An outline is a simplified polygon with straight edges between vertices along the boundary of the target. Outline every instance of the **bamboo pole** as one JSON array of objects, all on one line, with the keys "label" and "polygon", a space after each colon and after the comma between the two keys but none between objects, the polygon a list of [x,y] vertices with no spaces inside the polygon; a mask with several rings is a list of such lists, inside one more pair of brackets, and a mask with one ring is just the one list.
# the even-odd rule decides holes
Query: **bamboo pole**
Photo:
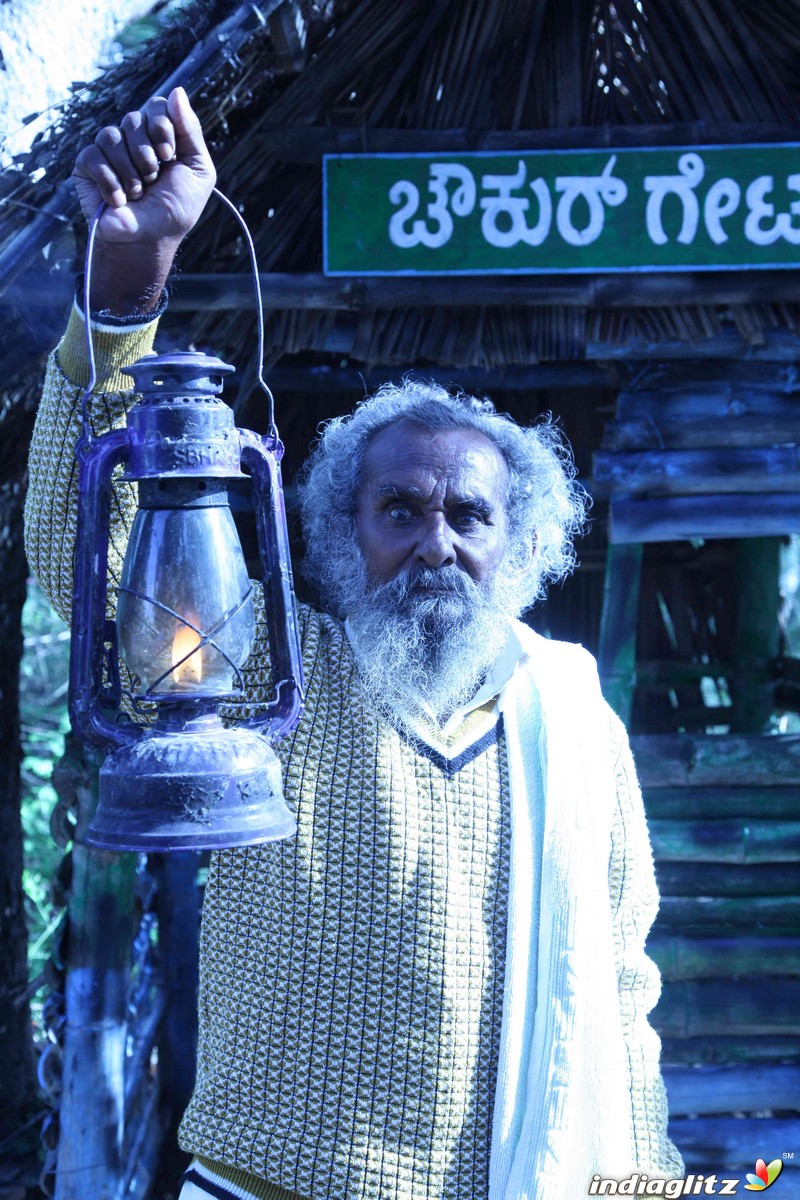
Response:
[{"label": "bamboo pole", "polygon": [[763,661],[775,660],[779,650],[780,566],[781,538],[756,539],[742,538],[737,545],[736,573],[737,607],[735,639],[735,670],[732,682],[734,707],[732,730],[737,733],[766,732],[775,702],[775,686],[772,681],[763,679]]},{"label": "bamboo pole", "polygon": [[128,985],[133,924],[136,859],[133,855],[99,851],[81,843],[96,803],[100,756],[78,750],[74,743],[69,752],[78,804],[78,822],[72,854],[73,869],[68,909],[69,931],[66,971],[66,1019],[63,1050],[63,1089],[61,1102],[55,1200],[87,1200],[88,1196],[114,1200],[121,1195],[124,1168],[123,1151]]},{"label": "bamboo pole", "polygon": [[598,667],[605,697],[624,722],[629,722],[636,682],[636,646],[642,555],[642,547],[635,545],[622,547],[609,545],[607,555],[600,629]]}]

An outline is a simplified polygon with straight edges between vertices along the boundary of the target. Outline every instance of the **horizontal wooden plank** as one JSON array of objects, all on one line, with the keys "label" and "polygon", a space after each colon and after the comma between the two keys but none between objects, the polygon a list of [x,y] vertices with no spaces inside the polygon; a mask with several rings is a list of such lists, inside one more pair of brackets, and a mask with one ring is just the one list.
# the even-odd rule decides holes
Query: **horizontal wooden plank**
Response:
[{"label": "horizontal wooden plank", "polygon": [[791,443],[796,434],[797,418],[794,414],[768,415],[745,414],[726,418],[723,426],[718,418],[695,416],[674,419],[657,417],[607,422],[600,444],[603,450],[616,452],[673,449],[716,448],[722,443],[727,447],[755,447]]},{"label": "horizontal wooden plank", "polygon": [[645,543],[713,538],[738,538],[769,537],[800,533],[800,494],[763,493],[711,494],[699,496],[666,496],[650,499],[615,494],[610,503],[609,538],[613,544]]},{"label": "horizontal wooden plank", "polygon": [[658,360],[636,370],[619,398],[635,404],[635,397],[670,399],[712,396],[736,398],[763,393],[770,404],[776,396],[793,393],[800,390],[800,375],[796,363],[772,364],[748,359],[728,369],[716,363],[700,360],[693,364],[690,375],[685,365],[671,361]]},{"label": "horizontal wooden plank", "polygon": [[[734,669],[730,661],[700,662],[690,662],[667,659],[642,659],[638,658],[636,662],[636,686],[659,689],[667,687],[697,686],[706,676],[716,679],[730,675]],[[772,660],[764,660],[762,668],[765,678],[775,678],[776,669]]]},{"label": "horizontal wooden plank", "polygon": [[[669,1134],[686,1161],[688,1171],[703,1171],[707,1176],[716,1172],[722,1179],[722,1168],[727,1169],[740,1179],[748,1171],[753,1172],[756,1157],[763,1157],[770,1160],[794,1149],[795,1159],[785,1161],[785,1174],[775,1185],[786,1200],[797,1200],[800,1187],[800,1117],[763,1118],[705,1117],[697,1118],[677,1117],[669,1121]],[[745,1195],[740,1186],[735,1194]]]},{"label": "horizontal wooden plank", "polygon": [[[789,493],[800,491],[800,445],[692,450],[652,450],[641,452],[597,452],[593,455],[592,493],[607,496],[622,492],[631,495],[695,495],[762,492]],[[800,403],[796,414],[797,426],[796,435],[800,441]],[[724,442],[724,429],[719,440]]]},{"label": "horizontal wooden plank", "polygon": [[646,951],[659,968],[664,981],[717,978],[724,979],[739,976],[767,977],[800,975],[800,937],[785,937],[755,936],[691,938],[655,932],[647,941]]},{"label": "horizontal wooden plank", "polygon": [[314,125],[303,123],[259,126],[259,135],[278,160],[293,163],[318,164],[323,154],[358,153],[428,153],[493,152],[575,148],[597,149],[633,146],[698,146],[759,143],[792,142],[797,141],[797,127],[790,124],[708,123],[702,121],[680,123],[568,126],[521,130],[461,128],[430,129],[408,128],[371,128],[360,122],[353,125]]},{"label": "horizontal wooden plank", "polygon": [[683,734],[633,736],[631,742],[641,783],[646,791],[681,786],[696,788],[705,786],[745,788],[751,786],[800,786],[800,736],[792,734],[772,735],[711,736]]},{"label": "horizontal wooden plank", "polygon": [[655,820],[650,822],[650,831],[654,854],[657,860],[681,862],[749,864],[775,862],[800,862],[800,822],[768,820],[754,818],[730,818],[709,821],[691,820]]},{"label": "horizontal wooden plank", "polygon": [[793,820],[800,820],[800,787],[759,785],[750,786],[710,787],[668,787],[646,786],[644,790],[644,802],[649,819],[701,818],[710,819],[734,816],[747,816]]},{"label": "horizontal wooden plank", "polygon": [[662,1040],[662,1063],[677,1065],[684,1064],[789,1063],[800,1070],[800,1037],[782,1035],[763,1037],[734,1037],[722,1035],[689,1039],[678,1039],[666,1038]]},{"label": "horizontal wooden plank", "polygon": [[668,1096],[670,1116],[725,1114],[766,1110],[800,1111],[800,1082],[795,1065],[749,1064],[745,1066],[664,1067],[663,1074]]},{"label": "horizontal wooden plank", "polygon": [[[456,386],[472,392],[494,394],[501,391],[524,390],[542,390],[554,388],[601,388],[613,386],[611,369],[599,363],[574,362],[500,366],[496,368],[465,368],[410,364],[402,369],[427,379],[434,379],[446,386]],[[375,390],[394,373],[388,366],[371,370],[354,367],[335,367],[324,365],[304,365],[283,361],[267,370],[267,381],[274,392],[300,391],[307,393],[351,392],[356,396]]]},{"label": "horizontal wooden plank", "polygon": [[770,897],[695,897],[663,896],[661,902],[656,925],[662,929],[676,926],[689,933],[696,929],[703,932],[716,929],[720,934],[730,931],[747,932],[754,928],[762,927],[783,933],[800,932],[800,896]]},{"label": "horizontal wooden plank", "polygon": [[[739,384],[722,378],[716,383],[691,384],[685,381],[682,388],[667,391],[633,390],[619,392],[616,404],[616,419],[624,421],[634,419],[681,419],[700,416],[722,420],[733,420],[745,414],[797,417],[800,400],[800,378],[794,368],[779,364],[759,363],[758,368],[764,378],[761,386]],[[684,376],[689,368],[683,367]]]},{"label": "horizontal wooden plank", "polygon": [[660,1000],[651,1015],[651,1024],[661,1036],[674,1038],[685,1038],[721,1035],[757,1036],[778,1034],[800,1036],[800,979],[754,977],[745,979],[708,979],[665,982]]},{"label": "horizontal wooden plank", "polygon": [[[327,277],[319,272],[262,272],[259,277],[266,311],[313,310],[364,312],[378,308],[489,307],[512,305],[531,308],[557,306],[585,308],[656,307],[684,304],[723,304],[796,299],[796,289],[792,270],[767,271],[618,273],[605,275],[475,275],[466,287],[464,277],[396,276]],[[694,359],[710,351],[717,357],[731,358],[740,355],[771,357],[783,361],[791,357],[786,335],[778,339],[769,330],[762,347],[754,348],[740,336],[674,343],[587,343],[587,358],[604,361],[677,354]],[[174,278],[170,300],[170,312],[247,311],[253,308],[253,282],[250,273],[231,272],[223,274],[187,273]],[[40,272],[10,285],[0,296],[0,308],[19,306],[34,308],[60,306],[71,300],[71,282]],[[793,339],[796,357],[798,338]]]},{"label": "horizontal wooden plank", "polygon": [[[730,329],[718,334],[701,338],[674,338],[646,337],[636,334],[613,341],[586,340],[585,355],[587,359],[630,364],[635,362],[670,361],[690,361],[692,374],[698,361],[722,360],[727,370],[730,363],[739,361],[794,364],[798,356],[798,335],[787,331],[766,330],[759,334],[759,343],[755,345],[736,330]],[[729,303],[750,303],[754,298],[754,292],[747,298],[746,291],[755,284],[757,293],[761,291],[759,282],[751,279],[750,284],[729,279]],[[653,277],[654,281],[670,279],[675,277],[664,275]],[[761,293],[765,300],[769,299],[768,288]],[[680,303],[662,298],[661,304]],[[750,272],[751,276],[766,274],[766,272]],[[784,291],[779,286],[772,298],[778,299],[777,291]],[[712,299],[704,299],[704,303],[712,303]],[[712,294],[710,287],[705,296]],[[793,283],[786,290],[791,292]],[[657,294],[654,290],[653,302]]]},{"label": "horizontal wooden plank", "polygon": [[706,896],[729,897],[800,895],[800,861],[789,863],[765,863],[757,865],[740,866],[727,863],[656,861],[656,872],[659,889],[663,896]]}]

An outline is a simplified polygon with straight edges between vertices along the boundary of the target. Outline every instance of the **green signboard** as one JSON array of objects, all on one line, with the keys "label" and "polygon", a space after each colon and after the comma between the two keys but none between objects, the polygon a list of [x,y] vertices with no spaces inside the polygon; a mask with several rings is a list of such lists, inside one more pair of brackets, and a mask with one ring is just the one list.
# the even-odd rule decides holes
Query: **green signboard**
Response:
[{"label": "green signboard", "polygon": [[800,264],[800,144],[760,145],[412,155],[329,155],[324,157],[324,271],[328,275],[465,274],[704,270],[793,267]]}]

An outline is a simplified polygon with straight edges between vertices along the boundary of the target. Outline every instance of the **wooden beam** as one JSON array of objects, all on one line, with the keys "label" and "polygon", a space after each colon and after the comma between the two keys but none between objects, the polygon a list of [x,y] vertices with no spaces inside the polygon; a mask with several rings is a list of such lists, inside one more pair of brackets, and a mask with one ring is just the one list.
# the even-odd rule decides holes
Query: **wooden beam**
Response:
[{"label": "wooden beam", "polygon": [[[794,363],[798,357],[798,336],[792,332],[766,330],[761,333],[756,345],[732,329],[717,335],[692,339],[646,339],[638,334],[616,343],[588,340],[585,349],[585,357],[591,360],[631,362],[662,360],[713,360]],[[687,296],[682,302],[675,298],[670,303],[721,303],[756,303],[756,297],[733,292],[726,299],[712,300],[709,295],[692,300]],[[641,301],[634,301],[631,306],[647,306]],[[761,299],[770,303],[770,297],[765,294]]]},{"label": "wooden beam", "polygon": [[731,414],[724,418],[717,416],[664,417],[657,415],[610,422],[606,425],[602,439],[602,450],[612,452],[637,452],[717,447],[723,430],[726,449],[766,447],[782,443],[790,443],[797,437],[798,417],[796,413],[752,414]]},{"label": "wooden beam", "polygon": [[629,496],[615,496],[610,503],[609,539],[615,545],[714,538],[754,538],[777,537],[800,532],[800,496],[793,494],[769,493],[748,493],[744,494],[710,494],[699,496],[666,496],[652,499]]},{"label": "wooden beam", "polygon": [[725,1063],[794,1062],[800,1065],[800,1038],[782,1035],[759,1037],[715,1035],[715,1036],[691,1039],[680,1039],[666,1038],[662,1040],[662,1063]]},{"label": "wooden beam", "polygon": [[629,722],[636,683],[636,654],[639,600],[641,580],[642,545],[608,546],[599,637],[598,667],[604,695],[611,706],[624,722]]},{"label": "wooden beam", "polygon": [[[729,448],[694,450],[652,450],[616,453],[600,451],[593,456],[593,492],[604,496],[619,491],[632,495],[666,496],[671,495],[703,495],[711,493],[800,492],[800,445],[790,444],[765,447]],[[800,441],[800,407],[796,402],[796,436]],[[726,425],[718,425],[718,442],[724,446]]]},{"label": "wooden beam", "polygon": [[753,1036],[781,1034],[795,1036],[800,1035],[800,979],[757,978],[744,980],[708,979],[665,983],[661,998],[653,1011],[651,1023],[660,1035],[672,1037],[697,1037],[723,1034]]},{"label": "wooden beam", "polygon": [[731,897],[795,895],[800,894],[800,861],[790,861],[783,863],[768,861],[754,865],[731,865],[728,861],[715,862],[688,858],[684,861],[668,861],[658,858],[656,864],[657,881],[660,893],[665,896],[708,896]]},{"label": "wooden beam", "polygon": [[[674,273],[632,273],[590,276],[548,275],[480,276],[374,276],[328,277],[318,273],[261,274],[261,287],[267,309],[313,308],[359,311],[396,307],[468,307],[514,305],[537,307],[559,305],[595,308],[616,307],[664,307],[677,304],[721,304],[790,301],[800,298],[795,271]],[[171,306],[176,311],[251,308],[253,303],[253,287],[250,275],[186,275],[176,278]],[[688,358],[700,343],[688,342],[682,344]],[[800,346],[800,337],[791,337],[796,357]]]},{"label": "wooden beam", "polygon": [[639,735],[631,739],[641,781],[649,796],[659,788],[692,787],[759,788],[784,785],[797,787],[800,782],[800,736],[791,734],[777,736],[763,735],[712,737],[677,734],[673,735]]},{"label": "wooden beam", "polygon": [[[665,307],[682,304],[725,304],[794,301],[800,297],[795,271],[751,271],[747,272],[625,273],[607,275],[409,276],[377,276],[327,277],[320,273],[261,273],[260,281],[267,310],[312,309],[358,312],[397,307],[494,307],[508,305],[527,307],[559,306],[597,308],[638,307]],[[665,356],[702,357],[712,346],[714,354],[744,357],[780,357],[781,361],[797,358],[800,337],[767,332],[762,347],[752,347],[737,334],[680,343],[629,341],[621,344],[589,343],[591,359]],[[244,273],[216,274],[186,273],[173,280],[170,308],[173,312],[248,310],[254,306],[252,276]],[[50,307],[71,302],[72,281],[37,271],[2,293],[3,306]]]},{"label": "wooden beam", "polygon": [[[668,1132],[687,1162],[687,1169],[704,1173],[707,1177],[715,1172],[722,1178],[726,1170],[740,1183],[740,1176],[753,1169],[756,1156],[762,1153],[757,1147],[793,1147],[800,1144],[800,1119],[791,1117],[771,1118],[738,1118],[732,1117],[677,1117],[669,1122]],[[797,1193],[799,1170],[793,1161],[788,1161],[785,1173],[790,1178],[780,1180],[787,1198]],[[734,1194],[740,1194],[738,1186]]]},{"label": "wooden beam", "polygon": [[768,937],[756,936],[691,938],[655,933],[647,941],[647,954],[655,961],[664,979],[673,981],[708,978],[729,978],[733,976],[775,976],[800,974],[800,937]]},{"label": "wooden beam", "polygon": [[68,911],[69,929],[65,994],[66,1017],[63,1048],[63,1091],[61,1099],[56,1186],[56,1200],[84,1200],[89,1196],[115,1196],[120,1185],[124,1164],[124,1124],[126,1051],[128,1028],[128,997],[136,872],[135,855],[99,851],[81,843],[97,802],[97,789],[102,756],[80,749],[73,740],[59,769],[62,786],[70,776],[78,799],[76,838],[72,851],[72,876]]},{"label": "wooden beam", "polygon": [[797,1067],[793,1065],[749,1064],[745,1066],[710,1066],[699,1069],[691,1067],[667,1067],[662,1072],[668,1096],[670,1117],[692,1114],[702,1115],[771,1109],[797,1111],[800,1104]]},{"label": "wooden beam", "polygon": [[[798,397],[800,380],[793,366],[759,363],[741,363],[738,367],[756,369],[760,379],[744,386],[737,380],[726,379],[726,373],[716,365],[711,369],[719,373],[717,381],[684,382],[683,388],[663,391],[621,391],[617,399],[616,416],[618,420],[645,419],[681,419],[701,416],[729,420],[748,413],[770,416],[784,415],[797,416]],[[686,376],[686,367],[666,363]],[[692,373],[703,368],[701,362]]]},{"label": "wooden beam", "polygon": [[323,154],[390,154],[482,152],[520,152],[559,149],[595,149],[655,146],[659,147],[798,142],[797,125],[774,123],[707,123],[700,121],[675,124],[578,126],[543,129],[502,130],[453,128],[428,129],[371,128],[364,125],[259,125],[259,137],[282,162],[318,164]]},{"label": "wooden beam", "polygon": [[759,785],[689,787],[673,786],[661,787],[645,785],[644,792],[645,807],[649,818],[674,819],[694,817],[702,819],[727,818],[738,816],[755,816],[766,819],[800,820],[800,789],[796,785],[784,786],[763,783]]},{"label": "wooden beam", "polygon": [[756,926],[800,934],[800,896],[770,897],[678,897],[664,896],[661,901],[657,922],[658,929],[678,928],[687,933],[706,933],[710,931],[749,930]]},{"label": "wooden beam", "polygon": [[389,378],[412,373],[422,378],[433,379],[445,385],[453,385],[475,393],[523,390],[541,390],[565,388],[600,388],[612,386],[612,372],[601,364],[589,363],[549,363],[491,368],[463,368],[432,365],[394,367],[388,366],[370,370],[355,367],[305,366],[281,362],[267,371],[268,382],[273,391],[315,393],[342,391],[362,395],[375,389]]},{"label": "wooden beam", "polygon": [[742,538],[738,543],[736,557],[736,613],[734,654],[736,665],[731,684],[735,712],[731,730],[741,734],[767,732],[775,703],[775,683],[764,678],[762,666],[765,660],[776,660],[779,648],[781,595],[780,591],[781,539],[763,538]]},{"label": "wooden beam", "polygon": [[731,863],[800,862],[800,822],[768,820],[746,817],[706,821],[688,820],[652,820],[650,826],[654,857],[659,861],[718,863]]}]

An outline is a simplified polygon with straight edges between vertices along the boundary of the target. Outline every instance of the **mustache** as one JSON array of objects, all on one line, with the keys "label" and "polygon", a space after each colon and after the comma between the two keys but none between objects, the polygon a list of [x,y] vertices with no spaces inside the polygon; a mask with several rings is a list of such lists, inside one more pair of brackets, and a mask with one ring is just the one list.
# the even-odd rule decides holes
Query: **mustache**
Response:
[{"label": "mustache", "polygon": [[410,569],[402,575],[374,590],[400,602],[408,598],[445,596],[450,597],[473,598],[478,590],[478,585],[456,566],[437,568],[418,566]]}]

